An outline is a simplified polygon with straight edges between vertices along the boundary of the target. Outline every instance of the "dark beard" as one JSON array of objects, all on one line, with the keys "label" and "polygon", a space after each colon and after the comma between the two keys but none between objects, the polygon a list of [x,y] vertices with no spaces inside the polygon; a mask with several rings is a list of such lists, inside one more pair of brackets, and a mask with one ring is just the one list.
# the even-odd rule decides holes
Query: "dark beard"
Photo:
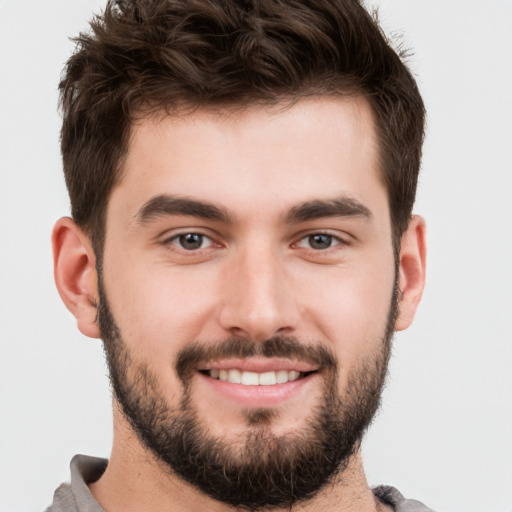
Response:
[{"label": "dark beard", "polygon": [[[117,400],[142,444],[151,450],[160,462],[180,477],[214,499],[236,507],[253,510],[285,506],[290,507],[296,502],[312,498],[326,485],[343,472],[378,408],[386,373],[397,307],[395,286],[386,328],[379,351],[361,360],[349,376],[347,387],[341,396],[337,386],[338,364],[332,353],[323,346],[306,346],[294,338],[276,337],[259,344],[246,339],[233,338],[207,345],[196,343],[178,353],[175,369],[183,385],[183,398],[176,410],[169,407],[159,386],[157,378],[146,364],[134,361],[109,308],[102,282],[100,277],[98,319],[110,372],[111,383]],[[276,437],[269,426],[275,412],[271,409],[254,409],[243,411],[248,426],[243,449],[236,449],[222,438],[214,437],[196,413],[190,395],[190,383],[199,363],[221,357],[248,357],[255,355],[270,357],[286,357],[313,363],[319,367],[325,383],[322,403],[315,408],[305,426],[295,433]]]}]

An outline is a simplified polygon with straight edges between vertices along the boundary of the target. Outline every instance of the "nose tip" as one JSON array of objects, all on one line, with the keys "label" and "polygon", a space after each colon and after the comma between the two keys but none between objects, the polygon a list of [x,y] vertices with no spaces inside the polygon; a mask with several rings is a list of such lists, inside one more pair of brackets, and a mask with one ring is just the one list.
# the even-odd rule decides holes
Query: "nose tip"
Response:
[{"label": "nose tip", "polygon": [[273,315],[266,316],[260,311],[246,313],[243,317],[236,320],[228,321],[229,325],[225,325],[224,329],[228,331],[232,335],[236,337],[248,339],[259,342],[264,341],[278,335],[291,335],[294,329],[291,325],[287,325],[285,321],[281,322]]},{"label": "nose tip", "polygon": [[263,341],[277,335],[291,335],[296,330],[299,319],[299,313],[295,298],[285,272],[279,268],[279,264],[267,257],[259,259],[252,264],[246,259],[241,265],[229,267],[229,276],[224,282],[226,286],[224,292],[219,314],[219,322],[222,328],[231,335],[258,341]]}]

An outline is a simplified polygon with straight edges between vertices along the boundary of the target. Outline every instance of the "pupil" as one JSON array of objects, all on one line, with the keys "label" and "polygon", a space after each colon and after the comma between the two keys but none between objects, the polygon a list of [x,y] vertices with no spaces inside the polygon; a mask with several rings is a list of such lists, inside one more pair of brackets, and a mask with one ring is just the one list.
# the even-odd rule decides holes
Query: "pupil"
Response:
[{"label": "pupil", "polygon": [[330,247],[332,243],[332,236],[323,234],[314,234],[316,235],[311,235],[309,238],[309,242],[312,248],[317,249],[325,249]]},{"label": "pupil", "polygon": [[201,247],[202,241],[202,235],[197,234],[193,233],[188,234],[180,236],[180,243],[183,248],[192,250],[193,249],[197,249]]}]

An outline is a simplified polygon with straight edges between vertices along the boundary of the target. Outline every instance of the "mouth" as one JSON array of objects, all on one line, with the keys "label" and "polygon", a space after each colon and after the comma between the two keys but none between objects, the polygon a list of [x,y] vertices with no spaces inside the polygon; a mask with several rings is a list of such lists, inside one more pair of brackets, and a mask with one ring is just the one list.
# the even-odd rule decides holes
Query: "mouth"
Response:
[{"label": "mouth", "polygon": [[244,407],[274,407],[291,400],[295,400],[305,396],[309,387],[319,377],[320,369],[310,364],[281,359],[253,359],[237,359],[206,364],[198,369],[198,375],[206,390],[212,393],[211,398],[217,402],[221,397]]},{"label": "mouth", "polygon": [[268,386],[280,384],[284,384],[302,379],[316,372],[315,370],[302,372],[295,370],[283,370],[259,372],[242,370],[237,368],[223,369],[214,368],[207,370],[199,370],[202,374],[214,379],[234,384],[240,384],[246,386]]}]

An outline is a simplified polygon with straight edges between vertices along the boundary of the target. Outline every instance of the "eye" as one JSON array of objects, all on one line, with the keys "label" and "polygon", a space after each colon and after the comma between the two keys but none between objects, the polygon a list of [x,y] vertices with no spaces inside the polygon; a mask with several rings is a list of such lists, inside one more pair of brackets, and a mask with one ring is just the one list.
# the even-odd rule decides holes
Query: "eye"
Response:
[{"label": "eye", "polygon": [[212,245],[213,241],[208,237],[202,234],[198,233],[185,233],[174,236],[167,242],[187,251],[192,251],[196,250],[203,249]]},{"label": "eye", "polygon": [[342,242],[339,238],[332,235],[327,234],[323,233],[314,233],[302,238],[298,243],[297,247],[312,249],[319,251],[328,249],[334,246],[341,244]]}]

